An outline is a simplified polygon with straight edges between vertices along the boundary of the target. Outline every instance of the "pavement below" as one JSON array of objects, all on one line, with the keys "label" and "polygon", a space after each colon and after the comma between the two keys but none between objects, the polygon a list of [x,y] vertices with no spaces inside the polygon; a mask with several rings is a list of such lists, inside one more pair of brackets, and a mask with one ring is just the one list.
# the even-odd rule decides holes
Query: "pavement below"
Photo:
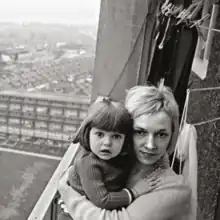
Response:
[{"label": "pavement below", "polygon": [[1,174],[0,183],[0,220],[26,220],[36,203],[41,194],[54,172],[56,168],[60,161],[19,154],[15,154],[8,152],[4,152],[0,151],[0,176]]}]

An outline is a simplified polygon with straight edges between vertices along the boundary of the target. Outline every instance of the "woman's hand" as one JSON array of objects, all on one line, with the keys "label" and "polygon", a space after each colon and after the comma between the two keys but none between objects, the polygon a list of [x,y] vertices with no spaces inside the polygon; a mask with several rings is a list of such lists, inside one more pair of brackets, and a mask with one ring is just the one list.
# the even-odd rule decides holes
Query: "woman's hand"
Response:
[{"label": "woman's hand", "polygon": [[[69,175],[71,170],[71,167],[70,167],[62,173],[60,178],[58,182],[58,185],[57,189],[60,193],[61,195],[63,190],[64,192],[68,186]],[[59,204],[60,204],[61,209],[66,213],[68,213],[67,209],[65,204],[61,198],[59,198],[58,203]]]}]

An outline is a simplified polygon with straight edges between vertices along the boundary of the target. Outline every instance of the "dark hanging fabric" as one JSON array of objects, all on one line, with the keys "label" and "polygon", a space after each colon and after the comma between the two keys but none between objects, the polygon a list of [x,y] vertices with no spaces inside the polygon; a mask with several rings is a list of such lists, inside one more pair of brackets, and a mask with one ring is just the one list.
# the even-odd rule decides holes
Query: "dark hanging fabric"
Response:
[{"label": "dark hanging fabric", "polygon": [[[188,82],[191,71],[191,69],[197,43],[198,35],[196,28],[190,28],[185,24],[176,25],[177,20],[173,17],[167,18],[169,17],[161,16],[159,25],[158,30],[158,36],[156,41],[156,45],[149,73],[146,80],[152,84],[157,85],[160,79],[164,78],[164,84],[170,87],[173,91],[176,99],[179,105],[180,111],[180,116],[182,113],[185,101],[187,88],[188,88]],[[159,47],[164,37],[165,34],[164,46],[161,50]],[[167,27],[168,27],[168,31],[164,34]],[[187,8],[188,4],[185,5]]]},{"label": "dark hanging fabric", "polygon": [[[152,61],[149,73],[147,77],[147,81],[155,85],[157,85],[160,79],[164,78],[164,84],[170,87],[173,91],[176,99],[179,106],[180,114],[180,118],[181,118],[185,102],[188,85],[189,78],[191,71],[192,64],[196,48],[197,43],[198,35],[196,28],[190,28],[185,24],[176,25],[177,21],[175,17],[171,17],[159,16],[159,23],[158,27],[156,31],[157,39]],[[183,3],[184,8],[189,8],[188,7],[192,2],[192,0],[187,0],[180,2],[175,2],[175,0],[172,3],[176,4]],[[177,174],[179,171],[180,161],[175,157],[174,164],[174,170]],[[158,48],[164,37],[164,44],[162,49]],[[173,157],[173,153],[170,157],[170,164]],[[167,26],[168,28],[166,32]]]},{"label": "dark hanging fabric", "polygon": [[[173,73],[175,66],[175,62],[176,56],[178,52],[177,49],[179,41],[181,29],[183,27],[179,26],[176,26],[176,19],[171,17],[172,18],[164,17],[161,22],[160,26],[159,27],[159,35],[157,39],[156,47],[155,49],[150,71],[147,80],[149,82],[156,85],[162,77],[163,78],[165,79],[165,84],[173,89],[174,87],[174,77],[175,77]],[[163,39],[164,37],[167,26],[168,26],[168,29],[166,33],[167,33],[164,40]],[[163,42],[163,48],[161,49],[158,47],[162,44],[162,40]]]},{"label": "dark hanging fabric", "polygon": [[[182,114],[185,102],[188,85],[189,78],[191,71],[192,64],[196,48],[197,43],[198,35],[196,28],[191,29],[187,28],[188,29],[185,29],[180,38],[179,49],[178,54],[177,52],[176,67],[175,71],[177,74],[175,80],[176,83],[174,89],[174,94],[179,106],[180,112],[180,117]],[[186,52],[184,57],[181,53],[183,51],[187,51]],[[181,58],[185,58],[185,62],[183,64]]]}]

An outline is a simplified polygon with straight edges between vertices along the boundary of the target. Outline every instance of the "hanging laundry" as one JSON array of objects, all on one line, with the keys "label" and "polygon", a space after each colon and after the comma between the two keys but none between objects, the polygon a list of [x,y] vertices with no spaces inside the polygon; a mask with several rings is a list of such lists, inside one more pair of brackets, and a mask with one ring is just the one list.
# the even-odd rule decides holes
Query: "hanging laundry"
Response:
[{"label": "hanging laundry", "polygon": [[[195,13],[189,9],[192,3],[192,0],[178,1],[173,0],[168,2],[167,5],[171,2],[174,5],[163,7],[159,15],[159,24],[155,36],[156,43],[149,73],[147,77],[147,81],[155,85],[164,77],[164,84],[170,87],[173,91],[176,99],[179,105],[180,111],[180,116],[182,115],[183,107],[185,102],[186,92],[188,86],[188,82],[191,71],[192,64],[194,56],[198,38],[198,33],[196,27],[191,27],[192,23],[188,23],[192,21],[191,20],[192,14],[189,13]],[[172,14],[178,9],[177,6],[178,4],[182,4],[184,9],[176,14]],[[196,19],[201,16],[197,10],[197,16],[193,15]]]},{"label": "hanging laundry", "polygon": [[[196,219],[197,215],[201,215],[201,213],[197,213],[198,207],[197,201],[197,197],[198,167],[197,145],[197,132],[194,126],[190,124],[184,123],[183,127],[179,135],[179,136],[176,147],[177,149],[177,157],[179,158],[180,162],[180,169],[178,170],[183,170],[179,173],[181,173],[188,184],[192,190],[191,199],[191,208],[190,218],[188,218],[193,220]],[[184,162],[183,168],[181,168],[182,163]]]},{"label": "hanging laundry", "polygon": [[[184,105],[183,112],[180,125],[180,132],[174,152],[170,157],[170,164],[173,169],[176,173],[189,172],[185,168],[188,166],[192,167],[194,162],[192,161],[194,160],[187,160],[188,155],[196,155],[193,153],[186,153],[188,152],[189,140],[196,140],[197,138],[195,127],[210,123],[216,123],[214,122],[220,121],[220,117],[212,118],[208,120],[201,121],[190,125],[188,124],[187,123],[187,117],[189,104],[189,100],[190,94],[194,92],[198,92],[211,91],[220,90],[220,86],[216,87],[212,87],[200,88],[188,89]],[[192,144],[189,146],[193,146],[190,150],[194,151],[195,150],[194,146],[197,146]],[[186,161],[187,161],[188,165],[184,166]],[[193,135],[190,136],[191,132]],[[190,139],[191,137],[192,136],[192,139]],[[192,170],[194,169],[189,168]]]}]

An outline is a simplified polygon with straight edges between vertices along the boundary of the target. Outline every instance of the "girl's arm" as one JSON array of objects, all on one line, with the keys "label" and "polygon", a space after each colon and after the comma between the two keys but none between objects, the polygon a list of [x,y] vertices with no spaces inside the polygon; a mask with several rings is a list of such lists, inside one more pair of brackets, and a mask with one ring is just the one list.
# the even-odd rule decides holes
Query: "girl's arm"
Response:
[{"label": "girl's arm", "polygon": [[[187,213],[188,209],[191,192],[188,187],[184,184],[178,183],[177,182],[168,184],[154,192],[141,196],[137,199],[125,209],[124,208],[120,211],[115,211],[117,210],[110,211],[98,208],[89,201],[83,196],[82,196],[66,184],[67,179],[64,174],[59,183],[59,190],[62,199],[66,205],[69,213],[73,219],[82,220],[98,220],[96,219],[103,220],[167,220],[176,216],[177,216],[176,220],[180,219],[178,217]],[[188,220],[186,217],[184,220]]]},{"label": "girl's arm", "polygon": [[[115,209],[117,209],[126,206],[130,203],[132,198],[128,191],[123,189],[119,191],[115,192],[112,192],[108,190],[104,182],[103,171],[102,167],[101,166],[95,159],[91,158],[83,157],[85,158],[82,158],[79,165],[78,166],[81,184],[84,191],[88,199],[97,206],[101,208],[110,210]],[[71,171],[70,174],[71,176]]]}]

